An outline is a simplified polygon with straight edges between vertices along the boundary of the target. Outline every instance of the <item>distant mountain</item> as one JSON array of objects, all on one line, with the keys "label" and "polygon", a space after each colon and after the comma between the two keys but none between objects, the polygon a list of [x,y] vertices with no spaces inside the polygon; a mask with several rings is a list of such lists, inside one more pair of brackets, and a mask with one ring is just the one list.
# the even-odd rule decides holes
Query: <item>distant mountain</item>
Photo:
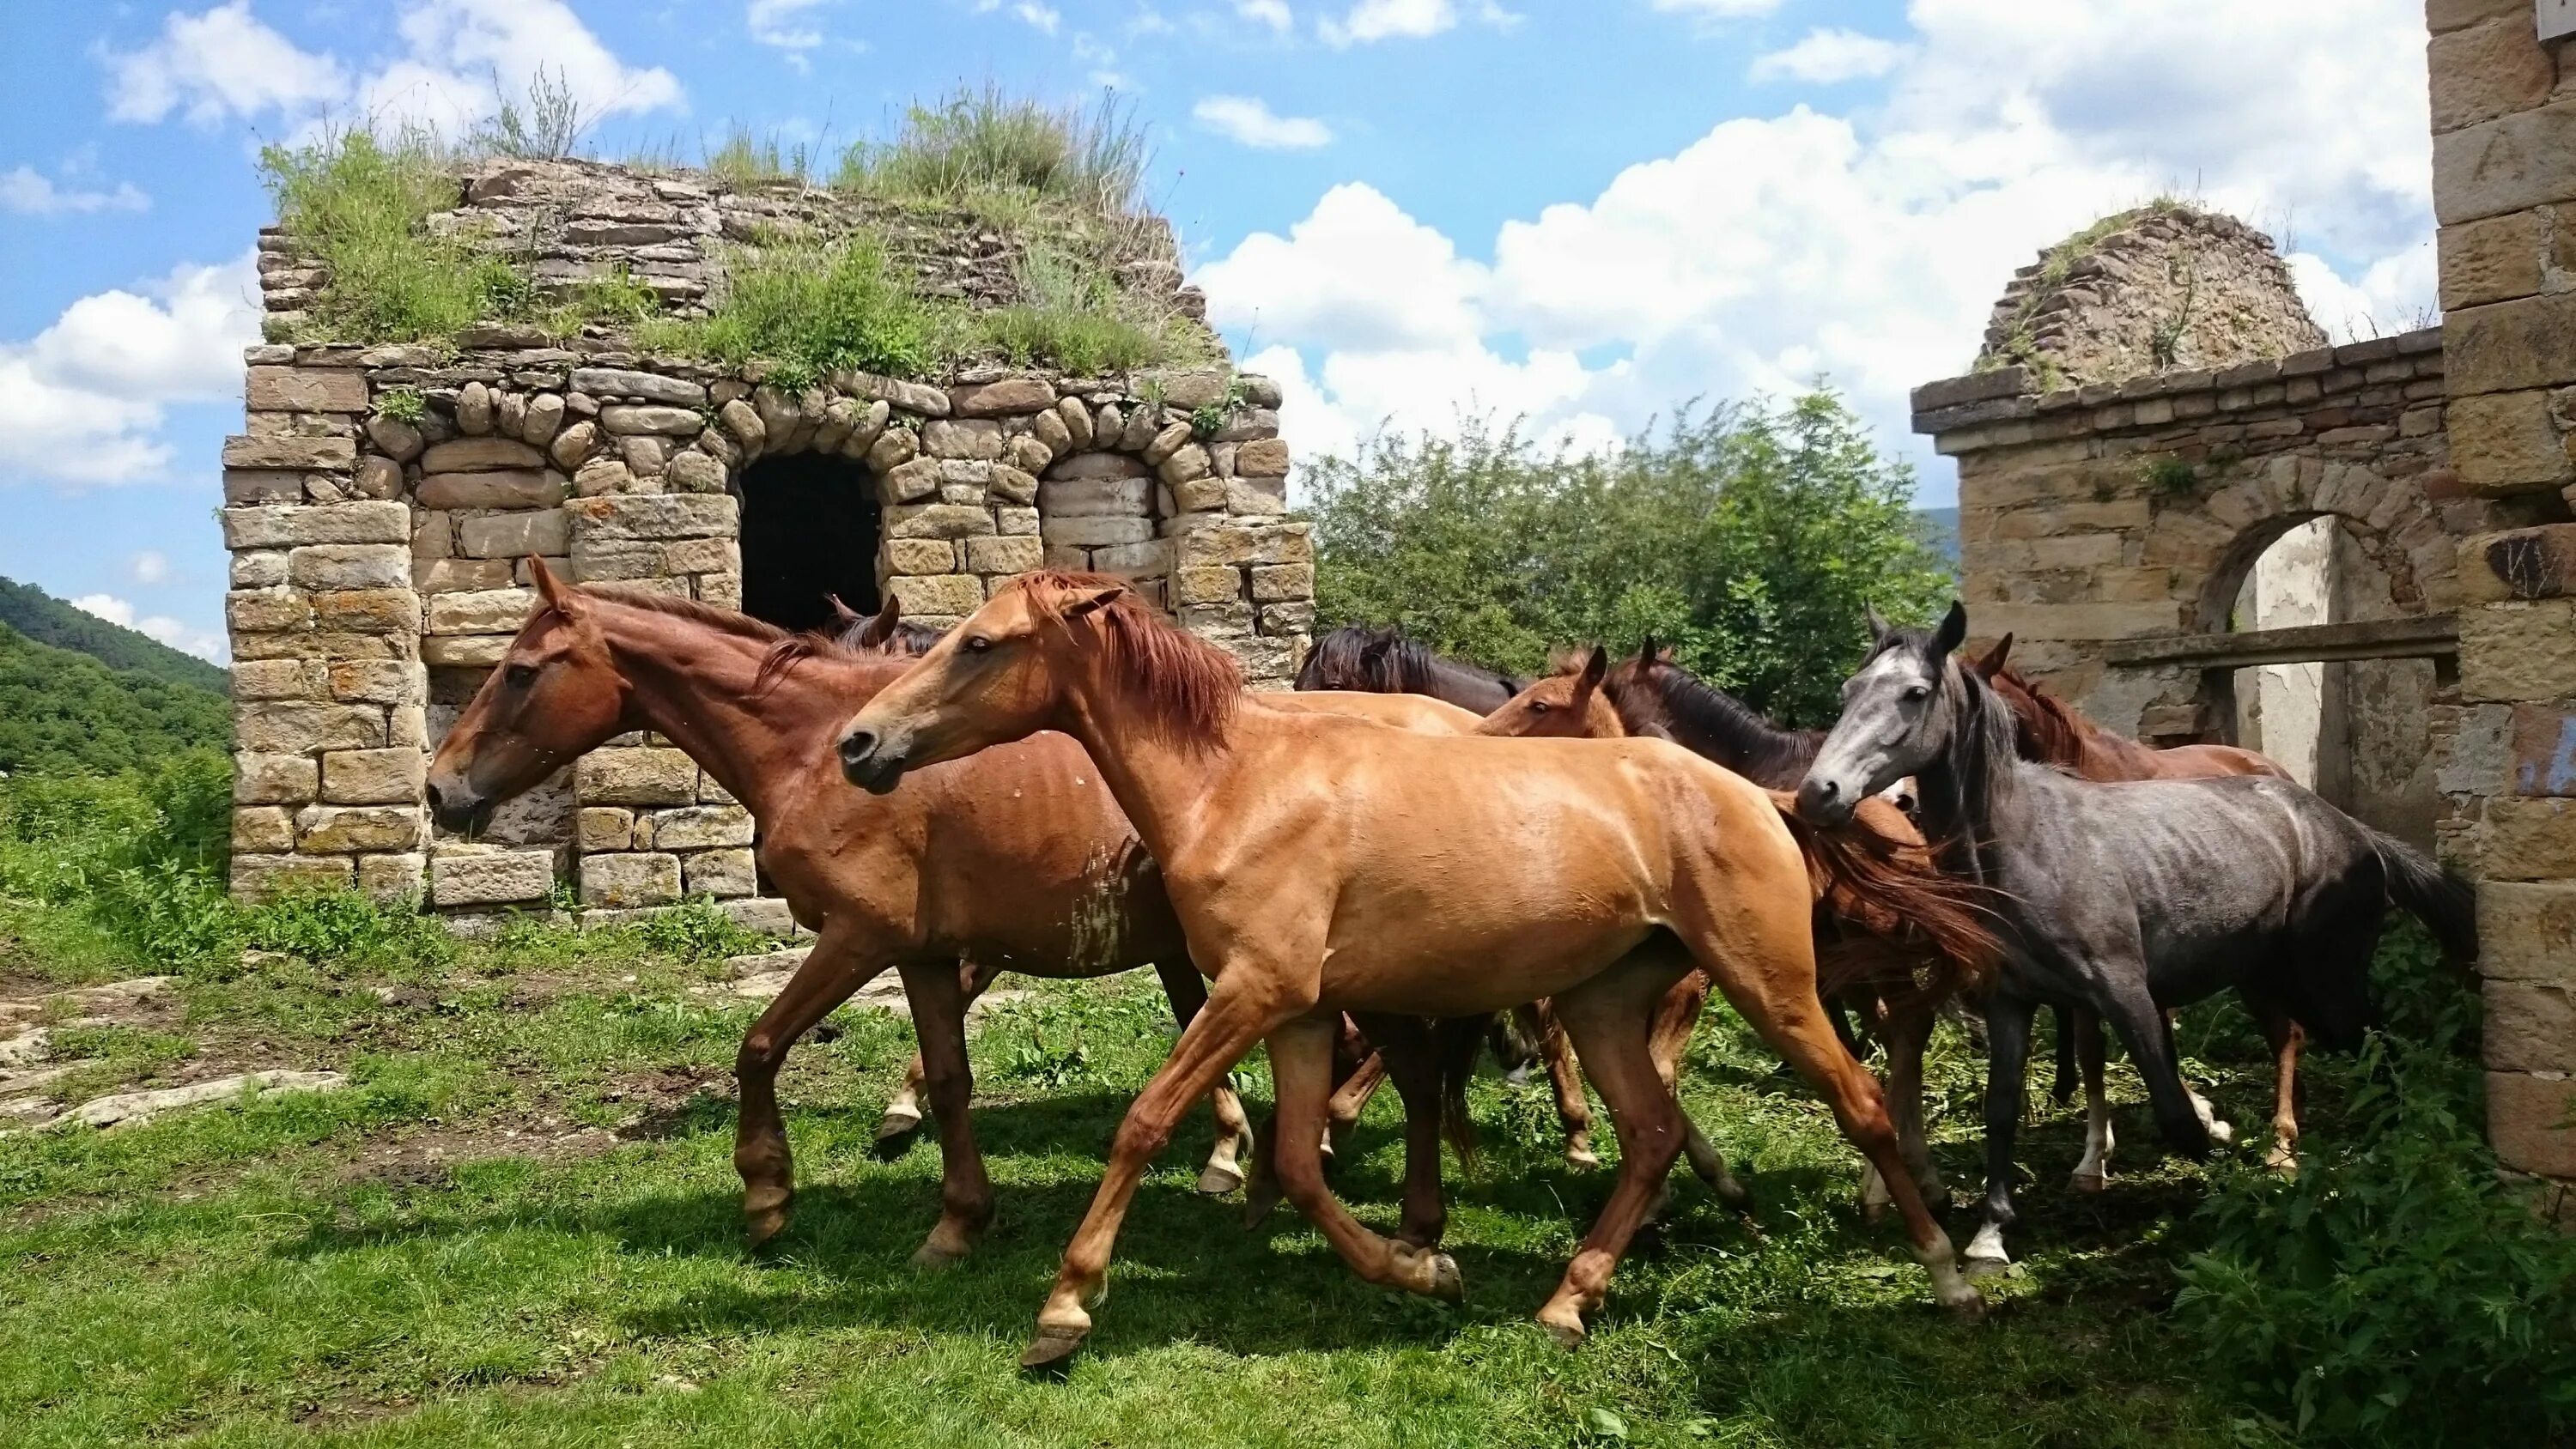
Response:
[{"label": "distant mountain", "polygon": [[229,674],[221,667],[169,647],[138,632],[92,615],[33,586],[0,578],[0,622],[35,643],[85,654],[109,667],[220,694],[229,692]]},{"label": "distant mountain", "polygon": [[113,670],[86,654],[33,641],[12,628],[0,624],[0,772],[109,772],[152,764],[177,751],[197,747],[228,748],[232,712],[226,695],[136,671]]},{"label": "distant mountain", "polygon": [[1916,510],[1915,517],[1924,524],[1927,540],[1955,571],[1960,562],[1959,527],[1959,509],[1955,507]]}]

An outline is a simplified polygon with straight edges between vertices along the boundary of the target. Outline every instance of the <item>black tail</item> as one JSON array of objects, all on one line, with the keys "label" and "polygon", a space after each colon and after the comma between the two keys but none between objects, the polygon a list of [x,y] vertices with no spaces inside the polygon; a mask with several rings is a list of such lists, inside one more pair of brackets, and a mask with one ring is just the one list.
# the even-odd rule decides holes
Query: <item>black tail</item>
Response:
[{"label": "black tail", "polygon": [[2463,967],[2478,959],[2474,888],[2424,853],[2395,838],[2364,826],[2363,830],[2383,862],[2390,903],[2414,914],[2436,938],[2448,960]]},{"label": "black tail", "polygon": [[1434,1054],[1440,1074],[1440,1097],[1443,1131],[1464,1168],[1472,1171],[1478,1165],[1480,1153],[1467,1101],[1467,1090],[1492,1017],[1486,1016],[1438,1019],[1434,1024]]}]

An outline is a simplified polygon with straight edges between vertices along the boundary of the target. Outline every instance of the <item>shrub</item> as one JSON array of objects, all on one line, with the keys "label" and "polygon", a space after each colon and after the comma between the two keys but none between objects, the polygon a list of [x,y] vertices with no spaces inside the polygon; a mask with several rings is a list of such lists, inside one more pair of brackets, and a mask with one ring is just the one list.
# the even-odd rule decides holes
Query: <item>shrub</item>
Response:
[{"label": "shrub", "polygon": [[910,377],[928,371],[942,355],[942,319],[916,295],[906,279],[891,268],[880,244],[871,237],[855,237],[829,244],[779,243],[742,251],[732,260],[723,292],[706,317],[647,323],[638,334],[647,347],[692,353],[732,367],[757,359],[803,365],[818,374],[843,367]]},{"label": "shrub", "polygon": [[318,330],[337,336],[389,341],[439,340],[476,321],[524,313],[531,285],[507,260],[479,252],[468,239],[431,234],[428,218],[456,206],[461,196],[447,156],[429,133],[411,129],[387,140],[359,126],[329,133],[299,146],[270,145],[262,150],[259,165],[283,228],[327,267],[330,274],[312,309]]},{"label": "shrub", "polygon": [[736,923],[707,897],[691,897],[644,920],[634,928],[645,947],[657,953],[690,962],[707,962],[765,950],[770,944],[766,938]]}]

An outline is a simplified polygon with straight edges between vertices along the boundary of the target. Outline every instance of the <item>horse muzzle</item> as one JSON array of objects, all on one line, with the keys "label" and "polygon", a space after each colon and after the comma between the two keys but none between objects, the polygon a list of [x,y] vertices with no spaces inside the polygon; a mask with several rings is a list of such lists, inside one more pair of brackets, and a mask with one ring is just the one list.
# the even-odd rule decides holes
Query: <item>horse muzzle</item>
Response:
[{"label": "horse muzzle", "polygon": [[1796,814],[1808,824],[1823,827],[1839,826],[1849,821],[1858,807],[1861,792],[1847,788],[1839,781],[1829,777],[1812,774],[1801,782],[1795,797]]},{"label": "horse muzzle", "polygon": [[452,834],[470,836],[480,831],[489,821],[496,806],[460,782],[445,784],[433,779],[426,785],[426,802],[433,818],[440,828]]},{"label": "horse muzzle", "polygon": [[854,726],[844,734],[837,745],[837,753],[845,779],[855,786],[879,795],[891,792],[899,782],[906,766],[901,749],[891,747],[885,737],[875,730]]}]

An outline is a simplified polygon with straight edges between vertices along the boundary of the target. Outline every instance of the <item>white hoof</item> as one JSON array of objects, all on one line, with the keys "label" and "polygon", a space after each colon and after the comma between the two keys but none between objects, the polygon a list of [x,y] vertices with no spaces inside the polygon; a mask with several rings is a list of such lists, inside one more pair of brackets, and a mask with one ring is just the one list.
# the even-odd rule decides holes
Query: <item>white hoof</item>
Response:
[{"label": "white hoof", "polygon": [[2084,1172],[2079,1170],[2070,1175],[2068,1185],[2070,1190],[2081,1193],[2098,1194],[2106,1190],[2107,1178],[2105,1174]]}]

